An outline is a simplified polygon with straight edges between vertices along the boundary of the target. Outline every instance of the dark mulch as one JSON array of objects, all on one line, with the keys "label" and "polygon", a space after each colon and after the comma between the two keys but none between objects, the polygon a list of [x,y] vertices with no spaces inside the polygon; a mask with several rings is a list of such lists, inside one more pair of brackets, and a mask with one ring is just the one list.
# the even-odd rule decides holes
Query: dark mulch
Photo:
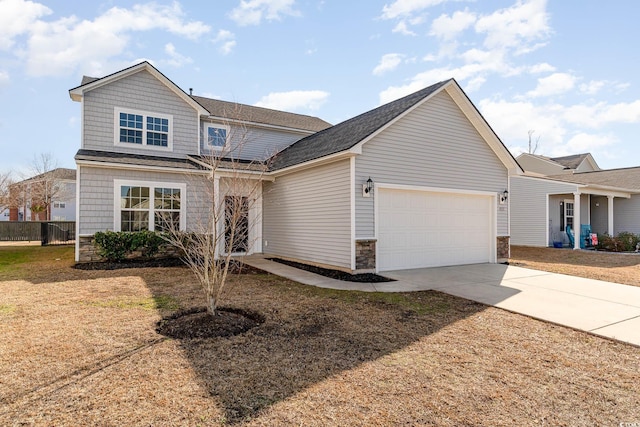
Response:
[{"label": "dark mulch", "polygon": [[[75,263],[74,268],[81,270],[113,270],[131,268],[145,268],[168,267],[186,267],[185,263],[180,258],[163,258],[159,259],[128,259],[121,262],[113,262],[101,261],[97,262]],[[270,274],[262,270],[253,267],[236,260],[231,260],[229,267],[229,273],[234,274]]]},{"label": "dark mulch", "polygon": [[176,339],[212,338],[219,337],[228,337],[241,334],[263,323],[265,318],[258,314],[239,309],[227,307],[218,308],[216,314],[212,315],[208,313],[205,307],[196,307],[179,311],[170,316],[164,318],[158,322],[156,330],[159,334]]},{"label": "dark mulch", "polygon": [[351,274],[343,271],[328,269],[310,265],[287,260],[276,258],[268,258],[269,260],[277,262],[297,268],[317,274],[327,277],[343,281],[366,283],[372,283],[391,282],[395,280],[372,273]]},{"label": "dark mulch", "polygon": [[80,263],[75,263],[74,268],[81,270],[113,270],[131,268],[144,268],[167,267],[184,267],[185,265],[183,261],[178,258],[164,258],[160,259],[132,259],[124,260],[121,262],[110,262],[104,261]]}]

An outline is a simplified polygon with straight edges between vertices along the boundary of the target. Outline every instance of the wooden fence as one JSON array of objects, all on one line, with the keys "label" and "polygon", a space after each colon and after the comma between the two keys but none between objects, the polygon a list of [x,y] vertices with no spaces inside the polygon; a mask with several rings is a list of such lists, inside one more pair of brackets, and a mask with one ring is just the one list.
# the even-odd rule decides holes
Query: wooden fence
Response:
[{"label": "wooden fence", "polygon": [[40,241],[42,245],[71,244],[75,242],[75,221],[0,221],[0,241]]}]

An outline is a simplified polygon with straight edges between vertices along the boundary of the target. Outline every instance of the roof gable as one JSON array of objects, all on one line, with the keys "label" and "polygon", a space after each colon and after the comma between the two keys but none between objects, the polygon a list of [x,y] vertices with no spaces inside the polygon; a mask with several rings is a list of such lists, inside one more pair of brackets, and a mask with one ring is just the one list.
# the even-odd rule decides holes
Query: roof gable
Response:
[{"label": "roof gable", "polygon": [[507,168],[514,173],[523,173],[522,169],[479,112],[467,97],[454,79],[440,82],[364,113],[308,137],[301,139],[273,157],[272,162],[272,170],[279,170],[307,162],[350,150],[356,153],[360,151],[362,145],[423,103],[442,90],[446,90],[463,113]]},{"label": "roof gable", "polygon": [[447,82],[440,82],[429,87],[349,119],[298,141],[274,156],[271,169],[277,170],[344,151],[351,148],[373,134],[385,125],[393,120],[444,85]]},{"label": "roof gable", "polygon": [[83,77],[81,85],[69,90],[71,99],[78,102],[82,100],[84,93],[139,72],[143,71],[147,71],[198,112],[199,115],[209,115],[209,112],[201,105],[187,94],[163,74],[148,62],[145,61],[101,78]]}]

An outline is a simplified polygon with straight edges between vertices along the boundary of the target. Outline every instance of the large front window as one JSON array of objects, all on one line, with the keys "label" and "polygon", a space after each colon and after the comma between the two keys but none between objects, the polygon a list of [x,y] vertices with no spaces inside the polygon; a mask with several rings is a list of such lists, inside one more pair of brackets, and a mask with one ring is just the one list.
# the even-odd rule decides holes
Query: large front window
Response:
[{"label": "large front window", "polygon": [[115,127],[116,145],[134,145],[154,149],[170,149],[172,144],[172,116],[133,110],[126,110],[115,108],[114,112],[116,120]]},{"label": "large front window", "polygon": [[184,184],[146,183],[126,183],[116,180],[115,184],[118,194],[116,203],[117,209],[114,227],[117,231],[139,231],[143,230],[160,231],[170,228],[183,229],[183,220],[182,209],[186,188]]}]

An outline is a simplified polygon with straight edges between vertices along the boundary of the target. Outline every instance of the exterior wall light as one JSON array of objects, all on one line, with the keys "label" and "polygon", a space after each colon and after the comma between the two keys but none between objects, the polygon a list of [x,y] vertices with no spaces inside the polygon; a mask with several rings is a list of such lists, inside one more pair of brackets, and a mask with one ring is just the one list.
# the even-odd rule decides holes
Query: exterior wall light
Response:
[{"label": "exterior wall light", "polygon": [[504,190],[500,195],[500,204],[505,204],[508,198],[508,190]]},{"label": "exterior wall light", "polygon": [[363,197],[370,197],[373,192],[374,184],[374,183],[370,177],[369,177],[367,181],[363,185]]}]

